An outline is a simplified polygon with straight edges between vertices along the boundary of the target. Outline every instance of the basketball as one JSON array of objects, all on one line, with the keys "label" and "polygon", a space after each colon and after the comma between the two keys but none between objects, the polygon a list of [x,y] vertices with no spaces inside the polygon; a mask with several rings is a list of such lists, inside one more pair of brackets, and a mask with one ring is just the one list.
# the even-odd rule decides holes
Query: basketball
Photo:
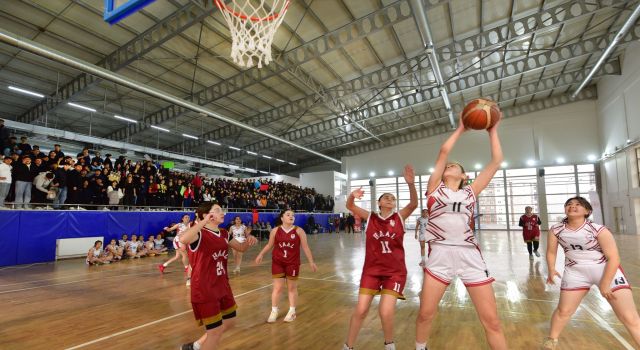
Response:
[{"label": "basketball", "polygon": [[465,107],[462,114],[462,120],[465,127],[470,129],[479,130],[488,129],[497,123],[500,119],[502,114],[496,102],[485,99],[475,99],[468,103]]}]

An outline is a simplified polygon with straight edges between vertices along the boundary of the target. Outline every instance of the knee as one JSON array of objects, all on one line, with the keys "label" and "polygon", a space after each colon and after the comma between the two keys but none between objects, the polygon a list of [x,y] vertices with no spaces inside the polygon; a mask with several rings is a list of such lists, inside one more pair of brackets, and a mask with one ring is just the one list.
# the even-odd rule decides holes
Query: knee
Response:
[{"label": "knee", "polygon": [[366,317],[368,313],[368,308],[356,308],[353,314],[353,317],[360,320],[364,320]]},{"label": "knee", "polygon": [[389,320],[393,318],[394,314],[394,310],[392,309],[379,308],[379,315],[381,320]]},{"label": "knee", "polygon": [[501,324],[499,319],[496,315],[491,317],[483,318],[482,322],[487,332],[493,333],[497,333],[501,332]]},{"label": "knee", "polygon": [[625,312],[620,315],[620,320],[623,324],[629,328],[636,328],[640,327],[640,318],[637,312]]},{"label": "knee", "polygon": [[423,323],[428,322],[426,323],[431,323],[435,317],[437,310],[436,308],[421,308],[418,313],[417,320],[418,323]]},{"label": "knee", "polygon": [[557,316],[564,319],[569,318],[573,315],[574,311],[573,310],[561,307],[556,308],[556,312]]}]

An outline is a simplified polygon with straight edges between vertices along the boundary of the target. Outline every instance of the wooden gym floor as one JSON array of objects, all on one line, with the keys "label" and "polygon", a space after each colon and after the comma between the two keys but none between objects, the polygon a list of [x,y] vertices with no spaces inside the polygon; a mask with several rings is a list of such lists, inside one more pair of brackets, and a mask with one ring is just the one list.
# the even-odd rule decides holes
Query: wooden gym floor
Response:
[{"label": "wooden gym floor", "polygon": [[[162,276],[155,267],[168,257],[162,256],[87,268],[83,260],[71,260],[55,263],[0,268],[0,349],[178,349],[180,344],[197,339],[204,330],[195,325],[189,302],[189,290],[185,287],[180,264],[174,262]],[[340,349],[346,335],[349,319],[357,298],[358,286],[364,254],[362,235],[310,235],[310,244],[319,268],[316,274],[303,266],[299,287],[298,319],[289,325],[281,321],[288,308],[285,293],[280,304],[281,316],[276,324],[267,324],[271,292],[270,259],[258,267],[251,261],[260,249],[254,248],[246,254],[241,274],[230,278],[239,309],[236,328],[224,335],[222,349]],[[550,316],[556,305],[559,294],[558,287],[546,287],[544,282],[546,271],[544,257],[529,260],[519,232],[485,232],[480,233],[480,240],[489,269],[498,282],[494,283],[501,320],[511,349],[537,349],[548,329]],[[603,298],[593,288],[561,337],[561,349],[634,349],[632,341]],[[442,300],[429,345],[430,349],[488,349],[483,332],[464,286],[458,282],[451,285]],[[405,292],[407,300],[398,302],[395,323],[397,349],[414,349],[415,321],[423,275],[419,266],[419,247],[411,232],[404,238],[409,274]],[[634,286],[640,286],[640,236],[616,236],[626,274]],[[382,349],[383,338],[375,304],[371,309],[356,344],[357,349]],[[640,290],[634,288],[635,303],[640,305]]]}]

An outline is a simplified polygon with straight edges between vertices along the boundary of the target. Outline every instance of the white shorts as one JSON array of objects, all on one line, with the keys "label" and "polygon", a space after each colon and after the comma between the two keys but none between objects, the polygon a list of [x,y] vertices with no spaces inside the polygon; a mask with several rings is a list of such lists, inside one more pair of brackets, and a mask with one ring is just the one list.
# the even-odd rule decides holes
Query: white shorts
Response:
[{"label": "white shorts", "polygon": [[240,243],[244,243],[246,240],[246,238],[243,234],[242,236],[238,235],[239,236],[234,236],[233,239],[234,239]]},{"label": "white shorts", "polygon": [[493,282],[494,278],[490,276],[489,272],[480,252],[475,246],[459,246],[434,243],[429,245],[429,249],[428,258],[424,270],[429,275],[445,285],[449,285],[455,276],[459,276],[466,287],[473,287],[488,284]]},{"label": "white shorts", "polygon": [[423,232],[419,232],[418,236],[418,240],[421,242],[425,242],[426,240],[425,233]]},{"label": "white shorts", "polygon": [[[576,265],[565,267],[561,283],[561,290],[567,291],[588,290],[594,285],[598,286],[603,275],[606,265],[606,264],[589,265]],[[619,267],[610,285],[611,290],[614,291],[625,288],[630,289],[631,287],[628,280],[621,267]]]},{"label": "white shorts", "polygon": [[175,236],[177,237],[174,237],[173,242],[174,249],[179,250],[177,249],[181,249],[180,248],[179,236]]}]

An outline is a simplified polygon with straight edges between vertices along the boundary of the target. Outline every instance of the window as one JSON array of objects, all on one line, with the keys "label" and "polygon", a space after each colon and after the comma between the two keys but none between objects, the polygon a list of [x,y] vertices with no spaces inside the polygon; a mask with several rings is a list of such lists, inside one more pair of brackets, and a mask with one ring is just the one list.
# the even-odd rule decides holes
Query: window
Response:
[{"label": "window", "polygon": [[564,203],[569,198],[577,195],[576,179],[574,166],[557,166],[555,167],[545,167],[545,185],[547,205],[547,222],[549,226],[559,222],[564,218]]},{"label": "window", "polygon": [[513,229],[518,227],[520,216],[525,213],[525,207],[531,206],[534,213],[539,213],[536,168],[528,168],[526,169],[514,169],[518,171],[507,170],[507,199],[509,206],[509,218],[510,228]]}]

